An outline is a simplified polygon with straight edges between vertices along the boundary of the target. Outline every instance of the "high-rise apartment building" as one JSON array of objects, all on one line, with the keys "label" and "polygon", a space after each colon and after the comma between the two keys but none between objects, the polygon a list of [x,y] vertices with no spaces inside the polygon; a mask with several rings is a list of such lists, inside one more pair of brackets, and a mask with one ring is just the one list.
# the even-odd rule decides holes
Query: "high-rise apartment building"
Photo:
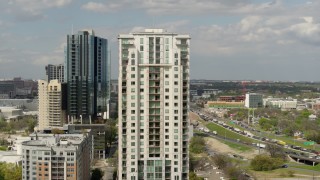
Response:
[{"label": "high-rise apartment building", "polygon": [[173,33],[169,33],[161,29],[146,29],[145,32],[126,34],[119,35],[119,147],[119,160],[118,175],[120,180],[124,179],[131,180],[158,180],[162,179],[175,180],[179,180],[188,179],[189,163],[188,147],[189,141],[189,121],[188,117],[189,103],[189,55],[190,39],[189,35],[182,35]]},{"label": "high-rise apartment building", "polygon": [[103,116],[108,113],[108,107],[110,96],[110,59],[108,58],[107,45],[107,40],[96,36],[92,30],[80,31],[77,34],[67,35],[67,46],[65,52],[65,81],[68,87],[67,90],[67,114],[69,118],[78,119],[83,119],[83,123],[88,123],[90,118],[94,118],[99,115]]},{"label": "high-rise apartment building", "polygon": [[22,143],[22,179],[25,180],[49,180],[53,179],[58,180],[86,180],[90,179],[90,166],[92,159],[92,137],[89,129],[86,133],[74,134],[63,134],[57,135],[49,134],[40,135],[36,136],[36,140],[32,140],[28,141]]},{"label": "high-rise apartment building", "polygon": [[49,64],[45,67],[47,79],[48,83],[49,81],[57,79],[60,83],[64,82],[64,66],[63,64],[55,65]]},{"label": "high-rise apartment building", "polygon": [[38,130],[42,130],[46,128],[59,127],[63,126],[64,123],[66,118],[63,102],[63,96],[62,85],[56,78],[55,80],[51,80],[48,84],[48,82],[44,80],[39,80],[38,83],[38,90],[39,94],[38,99],[39,97],[38,121],[39,123]]},{"label": "high-rise apartment building", "polygon": [[38,110],[38,128],[39,130],[43,130],[45,128],[49,126],[48,115],[48,82],[44,80],[38,80],[38,97],[39,101]]}]

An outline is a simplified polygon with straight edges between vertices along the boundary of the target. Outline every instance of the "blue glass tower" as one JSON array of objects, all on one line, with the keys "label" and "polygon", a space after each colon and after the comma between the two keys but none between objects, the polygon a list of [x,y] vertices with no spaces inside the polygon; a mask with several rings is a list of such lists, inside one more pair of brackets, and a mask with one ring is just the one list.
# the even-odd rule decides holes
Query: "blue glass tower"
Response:
[{"label": "blue glass tower", "polygon": [[103,115],[108,113],[108,107],[110,96],[110,61],[108,57],[108,44],[107,39],[97,37],[92,30],[83,30],[85,31],[80,31],[76,34],[67,35],[67,46],[65,50],[65,82],[67,82],[67,114],[69,118],[78,119],[82,119],[83,123],[87,123],[90,118],[94,119],[98,116]]}]

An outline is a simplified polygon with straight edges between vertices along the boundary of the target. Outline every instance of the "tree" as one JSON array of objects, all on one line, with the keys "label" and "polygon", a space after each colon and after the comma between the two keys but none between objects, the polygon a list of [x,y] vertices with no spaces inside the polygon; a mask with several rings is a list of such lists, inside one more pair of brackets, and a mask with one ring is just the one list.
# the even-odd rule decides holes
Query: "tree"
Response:
[{"label": "tree", "polygon": [[224,155],[220,154],[216,154],[213,158],[213,160],[215,164],[218,168],[223,169],[226,167],[227,167],[227,166],[230,161],[228,157]]},{"label": "tree", "polygon": [[92,170],[91,180],[101,180],[104,174],[100,168],[96,168]]},{"label": "tree", "polygon": [[204,152],[205,148],[205,142],[203,138],[198,136],[194,136],[194,138],[193,136],[190,142],[190,152],[197,154]]},{"label": "tree", "polygon": [[201,180],[205,179],[201,177],[198,177],[196,173],[192,172],[189,172],[189,180]]},{"label": "tree", "polygon": [[34,132],[34,129],[37,124],[37,120],[30,118],[28,120],[28,125],[27,123],[28,127],[28,131],[31,133]]},{"label": "tree", "polygon": [[117,133],[117,129],[118,130],[116,126],[117,122],[116,120],[107,120],[106,124],[105,125],[105,133],[106,145],[107,149],[109,149],[114,141],[116,140]]},{"label": "tree", "polygon": [[54,135],[57,134],[64,134],[65,132],[64,131],[57,128],[53,128],[51,131]]},{"label": "tree", "polygon": [[283,160],[280,158],[273,158],[269,156],[266,154],[262,154],[254,157],[254,159],[252,159],[251,164],[252,169],[258,171],[267,171],[279,168],[283,163]]},{"label": "tree", "polygon": [[227,175],[230,179],[231,180],[244,180],[248,179],[244,174],[242,169],[233,165],[229,166],[228,165],[225,169],[226,176]]},{"label": "tree", "polygon": [[284,150],[283,147],[279,146],[280,145],[271,144],[267,144],[266,146],[266,150],[270,155],[273,158],[280,158],[284,160],[286,159],[286,155]]},{"label": "tree", "polygon": [[12,163],[4,163],[0,162],[0,180],[21,180],[22,178],[22,167]]}]

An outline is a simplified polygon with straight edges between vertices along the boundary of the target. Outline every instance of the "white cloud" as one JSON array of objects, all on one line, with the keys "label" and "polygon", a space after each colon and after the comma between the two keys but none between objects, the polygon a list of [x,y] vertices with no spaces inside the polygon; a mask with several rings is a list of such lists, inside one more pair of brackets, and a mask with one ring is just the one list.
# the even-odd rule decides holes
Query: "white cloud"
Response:
[{"label": "white cloud", "polygon": [[86,10],[102,13],[106,13],[113,12],[120,10],[133,9],[144,9],[147,13],[152,14],[194,14],[234,14],[263,13],[267,11],[271,11],[281,6],[280,1],[272,1],[271,3],[253,4],[248,0],[160,0],[162,1],[156,0],[111,0],[104,3],[99,3],[91,1],[81,6]]},{"label": "white cloud", "polygon": [[4,11],[9,14],[10,14],[14,15],[16,20],[21,21],[33,21],[37,20],[42,19],[46,17],[43,12],[47,9],[54,8],[59,8],[67,5],[71,3],[73,1],[71,0],[10,0],[7,4],[3,4]]},{"label": "white cloud", "polygon": [[11,0],[10,3],[11,6],[15,6],[27,11],[31,12],[39,10],[51,8],[58,7],[62,7],[71,3],[73,1],[71,0]]},{"label": "white cloud", "polygon": [[106,4],[93,2],[89,2],[86,4],[82,5],[82,8],[89,11],[93,11],[101,13],[115,12],[116,10],[120,8],[121,4],[115,3]]}]

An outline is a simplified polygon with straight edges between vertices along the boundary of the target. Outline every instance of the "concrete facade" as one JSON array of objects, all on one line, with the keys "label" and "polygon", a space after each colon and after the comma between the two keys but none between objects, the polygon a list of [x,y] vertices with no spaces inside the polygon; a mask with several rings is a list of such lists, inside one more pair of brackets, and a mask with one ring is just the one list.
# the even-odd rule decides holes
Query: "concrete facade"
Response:
[{"label": "concrete facade", "polygon": [[90,167],[92,158],[91,157],[92,139],[91,139],[90,130],[89,133],[83,134],[69,134],[57,135],[55,136],[52,134],[39,140],[26,141],[22,143],[22,180],[49,180],[53,179],[60,180],[86,180],[90,179]]},{"label": "concrete facade", "polygon": [[125,179],[130,180],[151,180],[160,179],[181,180],[188,179],[189,165],[189,156],[188,152],[189,136],[189,121],[188,117],[189,105],[189,63],[190,39],[189,35],[181,35],[173,33],[168,33],[161,29],[146,29],[145,32],[126,34],[119,35],[119,106],[119,155],[118,178],[121,180]]}]

